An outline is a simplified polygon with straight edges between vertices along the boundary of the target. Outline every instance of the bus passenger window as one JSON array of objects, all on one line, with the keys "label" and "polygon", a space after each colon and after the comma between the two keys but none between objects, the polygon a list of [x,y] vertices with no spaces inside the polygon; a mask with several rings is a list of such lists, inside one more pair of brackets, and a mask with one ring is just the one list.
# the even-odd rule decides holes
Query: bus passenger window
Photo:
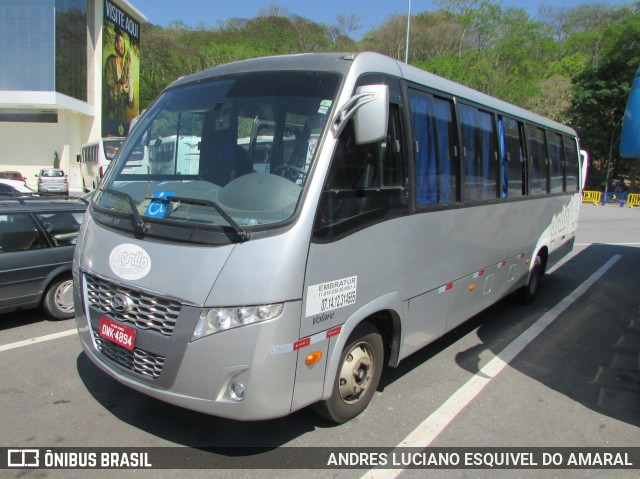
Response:
[{"label": "bus passenger window", "polygon": [[426,207],[432,205],[444,206],[457,203],[458,182],[457,138],[453,116],[453,101],[435,97],[430,94],[410,89],[410,105],[415,154],[416,186],[416,198],[418,207]]},{"label": "bus passenger window", "polygon": [[548,192],[547,181],[547,149],[544,129],[527,125],[526,130],[529,159],[530,195],[543,195]]},{"label": "bus passenger window", "polygon": [[356,145],[352,121],[346,126],[337,145],[318,208],[314,228],[314,238],[326,240],[346,235],[370,225],[396,216],[409,213],[409,201],[400,127],[400,114],[398,106],[390,105],[389,120],[387,137],[381,141],[362,145]]},{"label": "bus passenger window", "polygon": [[564,163],[562,143],[562,138],[558,133],[547,132],[549,152],[549,167],[550,189],[550,193],[561,193],[563,190],[563,169]]},{"label": "bus passenger window", "polygon": [[515,198],[524,196],[526,193],[526,182],[525,180],[526,168],[524,148],[524,140],[520,133],[522,131],[521,126],[513,119],[501,117],[499,123],[502,152],[502,179],[501,196],[507,198]]},{"label": "bus passenger window", "polygon": [[468,203],[476,203],[497,198],[498,170],[498,152],[495,126],[492,114],[467,105],[460,105],[459,110],[462,136],[464,179],[464,201]]},{"label": "bus passenger window", "polygon": [[579,183],[578,178],[579,174],[579,170],[578,166],[579,158],[575,139],[564,137],[563,139],[564,147],[565,169],[565,191],[572,193],[579,191]]}]

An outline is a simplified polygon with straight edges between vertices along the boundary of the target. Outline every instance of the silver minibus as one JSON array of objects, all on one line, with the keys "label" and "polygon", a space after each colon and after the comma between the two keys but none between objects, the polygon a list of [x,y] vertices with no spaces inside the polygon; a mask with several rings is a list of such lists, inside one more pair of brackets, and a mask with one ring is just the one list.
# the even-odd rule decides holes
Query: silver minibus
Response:
[{"label": "silver minibus", "polygon": [[[544,271],[569,252],[574,242],[583,181],[577,136],[574,129],[376,53],[340,54],[331,53],[260,58],[220,66],[176,80],[144,112],[94,194],[79,236],[74,263],[76,322],[85,353],[101,370],[129,387],[169,403],[218,416],[248,421],[278,417],[310,405],[326,419],[342,424],[366,409],[384,371],[508,294],[518,292],[527,303],[533,300]],[[181,137],[197,143],[189,151],[189,168],[181,168],[180,148],[164,148]],[[160,146],[173,154],[163,158],[163,169],[153,169],[151,159]],[[142,157],[149,160],[149,168],[129,168]]]}]

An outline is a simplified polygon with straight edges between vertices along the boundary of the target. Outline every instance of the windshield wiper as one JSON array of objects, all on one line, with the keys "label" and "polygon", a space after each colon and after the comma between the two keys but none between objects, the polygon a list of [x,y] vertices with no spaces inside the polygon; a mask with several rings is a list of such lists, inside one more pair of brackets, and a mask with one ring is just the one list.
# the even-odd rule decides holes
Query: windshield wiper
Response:
[{"label": "windshield wiper", "polygon": [[193,205],[210,207],[216,210],[232,228],[239,238],[240,242],[248,241],[250,238],[250,234],[243,229],[225,210],[216,203],[209,200],[172,196],[167,196],[162,198],[146,198],[154,201],[158,201],[171,203],[172,202],[183,203]]},{"label": "windshield wiper", "polygon": [[134,226],[142,233],[146,233],[149,228],[149,224],[145,223],[138,211],[137,206],[134,199],[129,195],[125,193],[108,188],[106,188],[101,191],[126,200],[130,207],[132,216],[134,221]]}]

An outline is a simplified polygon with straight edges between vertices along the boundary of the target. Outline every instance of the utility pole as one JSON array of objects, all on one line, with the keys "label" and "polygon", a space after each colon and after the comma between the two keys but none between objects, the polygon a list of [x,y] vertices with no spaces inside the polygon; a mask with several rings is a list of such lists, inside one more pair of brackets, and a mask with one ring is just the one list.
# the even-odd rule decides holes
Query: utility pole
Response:
[{"label": "utility pole", "polygon": [[409,47],[410,28],[411,8],[411,0],[408,0],[408,15],[407,19],[406,40],[405,60],[405,64],[406,62],[408,65]]}]

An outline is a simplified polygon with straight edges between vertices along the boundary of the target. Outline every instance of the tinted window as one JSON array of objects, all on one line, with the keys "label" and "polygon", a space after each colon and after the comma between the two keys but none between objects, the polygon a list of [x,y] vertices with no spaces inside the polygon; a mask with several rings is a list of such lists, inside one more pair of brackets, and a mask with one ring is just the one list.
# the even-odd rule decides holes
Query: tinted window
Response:
[{"label": "tinted window", "polygon": [[409,197],[407,188],[401,137],[399,108],[395,105],[391,105],[387,137],[378,142],[363,145],[356,145],[352,120],[347,125],[341,136],[327,177],[317,213],[314,231],[315,238],[326,239],[344,235],[385,219],[408,212]]},{"label": "tinted window", "polygon": [[497,197],[498,171],[498,153],[496,133],[492,114],[467,105],[459,105],[463,152],[464,184],[464,200],[471,203],[493,199]]},{"label": "tinted window", "polygon": [[547,150],[545,138],[545,132],[540,128],[527,125],[526,130],[529,161],[530,191],[530,195],[543,195],[547,193]]},{"label": "tinted window", "polygon": [[522,125],[510,118],[501,118],[499,122],[500,137],[502,153],[502,178],[501,193],[502,197],[508,198],[521,197],[526,194],[526,168],[524,148],[524,140],[522,136]]},{"label": "tinted window", "polygon": [[564,161],[564,156],[562,144],[562,138],[559,134],[548,132],[549,164],[550,193],[558,193],[563,191]]},{"label": "tinted window", "polygon": [[568,137],[564,137],[564,147],[565,169],[566,180],[565,191],[574,193],[579,190],[579,183],[578,179],[579,173],[578,163],[579,159],[576,142],[574,139]]},{"label": "tinted window", "polygon": [[55,246],[62,246],[75,245],[77,240],[78,232],[85,213],[79,212],[57,212],[55,213],[47,213],[37,214],[36,216],[51,238]]},{"label": "tinted window", "polygon": [[34,222],[28,214],[9,214],[7,215],[0,215],[0,252],[13,252],[35,250],[35,249],[46,248],[46,241],[43,235]]}]

